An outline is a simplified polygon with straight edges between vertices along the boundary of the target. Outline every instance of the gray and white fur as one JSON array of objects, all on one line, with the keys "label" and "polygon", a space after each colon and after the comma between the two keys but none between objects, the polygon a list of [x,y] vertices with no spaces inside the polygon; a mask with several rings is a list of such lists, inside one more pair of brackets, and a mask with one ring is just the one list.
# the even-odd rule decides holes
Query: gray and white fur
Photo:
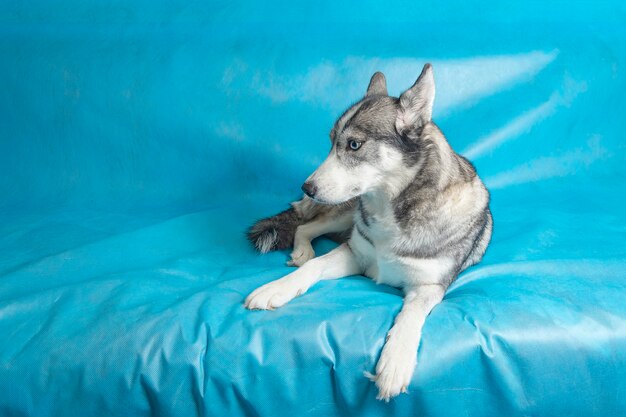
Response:
[{"label": "gray and white fur", "polygon": [[[404,293],[403,306],[388,334],[374,374],[370,376],[380,390],[377,398],[387,400],[407,390],[415,368],[422,327],[428,314],[443,299],[445,292],[461,271],[481,260],[491,238],[493,221],[489,207],[489,194],[471,163],[453,151],[440,129],[431,120],[435,89],[432,66],[427,63],[414,85],[397,98],[388,96],[384,74],[374,73],[364,98],[348,109],[336,122],[330,134],[332,148],[327,158],[302,186],[305,197],[280,214],[260,221],[249,230],[249,238],[261,252],[294,246],[289,264],[301,267],[284,277],[256,289],[244,301],[248,309],[275,309],[302,294],[318,281],[362,274],[378,282],[401,288]],[[310,240],[328,233],[346,237],[341,245],[323,256],[315,258]]]}]

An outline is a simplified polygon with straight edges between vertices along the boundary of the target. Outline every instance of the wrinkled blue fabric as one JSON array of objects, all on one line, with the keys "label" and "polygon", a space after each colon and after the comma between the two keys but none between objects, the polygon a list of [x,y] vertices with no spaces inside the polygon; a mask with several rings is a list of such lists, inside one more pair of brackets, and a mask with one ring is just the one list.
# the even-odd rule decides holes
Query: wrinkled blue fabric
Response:
[{"label": "wrinkled blue fabric", "polygon": [[[592,2],[443,3],[349,2],[157,2],[142,0],[99,2],[60,1],[0,2],[0,415],[353,416],[626,415],[626,260],[625,241],[626,165],[626,6],[620,1]],[[464,272],[427,319],[410,392],[386,403],[375,400],[376,388],[362,374],[373,371],[384,337],[401,305],[400,291],[359,277],[319,283],[304,296],[273,312],[247,312],[242,299],[256,287],[289,272],[287,251],[258,255],[245,240],[244,231],[255,219],[275,213],[299,197],[299,186],[323,159],[329,148],[328,132],[343,109],[363,95],[372,72],[383,71],[394,96],[412,84],[425,62],[433,62],[438,89],[433,116],[455,149],[471,159],[490,190],[495,227],[492,243],[482,263]],[[332,248],[334,244],[322,239],[314,244],[319,254]]]}]

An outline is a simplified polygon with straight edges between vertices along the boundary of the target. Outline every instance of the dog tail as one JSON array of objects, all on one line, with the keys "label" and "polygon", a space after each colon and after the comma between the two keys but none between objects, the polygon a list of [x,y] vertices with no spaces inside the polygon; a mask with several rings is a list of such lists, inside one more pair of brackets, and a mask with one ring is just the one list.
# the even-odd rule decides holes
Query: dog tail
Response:
[{"label": "dog tail", "polygon": [[247,236],[250,242],[262,253],[266,253],[270,251],[286,249],[292,247],[297,227],[301,224],[303,220],[294,207],[290,208],[276,215],[258,221],[248,229]]}]

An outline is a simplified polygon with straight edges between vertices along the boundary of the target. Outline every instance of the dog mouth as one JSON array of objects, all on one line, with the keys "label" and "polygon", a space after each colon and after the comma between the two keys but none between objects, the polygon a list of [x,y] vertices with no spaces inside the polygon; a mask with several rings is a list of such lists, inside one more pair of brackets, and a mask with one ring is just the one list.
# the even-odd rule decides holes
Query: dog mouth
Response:
[{"label": "dog mouth", "polygon": [[318,196],[314,195],[313,196],[307,195],[307,197],[317,203],[327,205],[334,205],[339,204],[341,203],[336,203],[327,201],[323,199],[320,199]]},{"label": "dog mouth", "polygon": [[353,192],[343,198],[330,200],[319,196],[317,193],[312,196],[306,196],[315,202],[320,204],[327,205],[339,205],[344,203],[360,195],[356,190],[352,190]]},{"label": "dog mouth", "polygon": [[356,184],[353,184],[350,189],[341,191],[341,188],[331,186],[321,187],[319,186],[319,182],[309,178],[302,186],[301,188],[306,197],[317,203],[327,205],[338,205],[344,203],[361,194],[362,194],[362,187]]}]

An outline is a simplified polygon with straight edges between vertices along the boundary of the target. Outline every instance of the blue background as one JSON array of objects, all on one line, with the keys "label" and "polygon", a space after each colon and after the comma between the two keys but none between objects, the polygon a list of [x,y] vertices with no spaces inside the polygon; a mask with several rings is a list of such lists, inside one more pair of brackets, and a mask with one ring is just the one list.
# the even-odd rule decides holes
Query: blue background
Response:
[{"label": "blue background", "polygon": [[[0,8],[0,415],[259,415],[263,416],[336,415],[614,415],[626,411],[626,286],[625,214],[626,148],[626,7],[623,2],[345,2],[157,2],[140,0],[103,2],[58,0],[33,2],[3,1]],[[257,256],[244,239],[244,230],[254,219],[276,213],[299,196],[299,185],[326,156],[329,130],[342,110],[363,95],[372,72],[384,71],[393,96],[412,84],[425,62],[433,62],[438,90],[433,116],[456,150],[472,160],[491,192],[495,227],[492,243],[482,263],[462,274],[427,320],[410,393],[385,404],[375,400],[375,387],[362,374],[373,370],[386,333],[402,303],[399,291],[356,277],[320,284],[282,309],[270,312],[248,312],[241,301],[253,288],[287,273],[287,251]],[[331,242],[315,242],[318,254],[333,247]]]}]

